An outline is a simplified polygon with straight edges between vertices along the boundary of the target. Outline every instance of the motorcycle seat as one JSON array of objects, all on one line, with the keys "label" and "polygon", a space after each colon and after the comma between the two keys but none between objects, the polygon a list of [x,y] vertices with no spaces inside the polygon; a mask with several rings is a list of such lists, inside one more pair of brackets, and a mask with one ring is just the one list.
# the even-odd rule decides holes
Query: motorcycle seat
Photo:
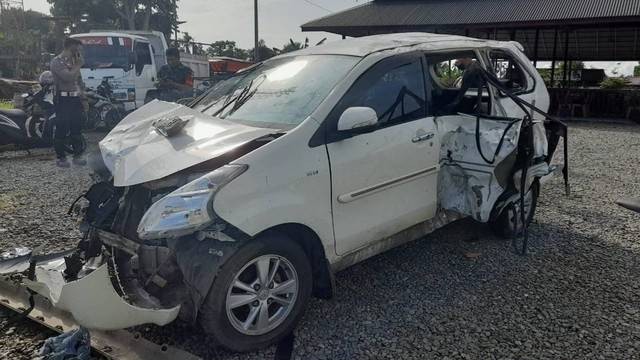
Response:
[{"label": "motorcycle seat", "polygon": [[640,198],[629,198],[627,199],[621,199],[617,201],[617,204],[627,209],[640,213]]},{"label": "motorcycle seat", "polygon": [[23,110],[19,109],[0,109],[0,115],[3,115],[11,119],[23,119],[27,117],[26,113]]}]

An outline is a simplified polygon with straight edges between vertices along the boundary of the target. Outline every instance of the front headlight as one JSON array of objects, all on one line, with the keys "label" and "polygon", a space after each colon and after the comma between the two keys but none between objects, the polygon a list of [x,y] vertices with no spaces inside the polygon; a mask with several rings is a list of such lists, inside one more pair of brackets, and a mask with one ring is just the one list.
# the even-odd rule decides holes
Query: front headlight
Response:
[{"label": "front headlight", "polygon": [[246,165],[226,165],[187,184],[154,203],[144,215],[138,227],[138,234],[141,239],[147,240],[165,238],[175,238],[193,233],[206,227],[214,220],[212,205],[212,200],[216,192],[223,186],[244,172],[249,167]]}]

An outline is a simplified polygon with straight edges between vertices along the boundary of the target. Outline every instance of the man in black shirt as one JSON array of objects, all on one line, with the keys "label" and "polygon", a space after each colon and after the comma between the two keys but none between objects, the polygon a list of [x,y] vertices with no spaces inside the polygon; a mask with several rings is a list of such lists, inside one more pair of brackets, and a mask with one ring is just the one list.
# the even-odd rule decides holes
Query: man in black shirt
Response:
[{"label": "man in black shirt", "polygon": [[158,80],[159,78],[158,89],[160,94],[159,98],[166,101],[176,101],[182,98],[193,97],[193,71],[188,67],[181,63],[179,50],[175,48],[170,48],[166,50],[167,64],[161,67],[158,73]]}]

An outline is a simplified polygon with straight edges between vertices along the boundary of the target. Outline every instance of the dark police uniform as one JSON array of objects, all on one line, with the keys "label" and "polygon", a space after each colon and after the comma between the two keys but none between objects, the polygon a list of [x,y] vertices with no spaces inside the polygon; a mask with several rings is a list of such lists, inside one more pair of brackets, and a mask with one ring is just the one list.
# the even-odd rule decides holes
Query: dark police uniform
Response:
[{"label": "dark police uniform", "polygon": [[50,69],[54,77],[54,81],[56,92],[55,103],[56,119],[55,123],[54,146],[55,151],[58,158],[62,159],[66,157],[65,147],[66,137],[70,135],[75,156],[81,155],[82,147],[82,137],[81,132],[84,109],[81,101],[81,97],[84,84],[79,70],[75,71],[71,71],[72,67],[72,59],[59,55],[51,60]]}]

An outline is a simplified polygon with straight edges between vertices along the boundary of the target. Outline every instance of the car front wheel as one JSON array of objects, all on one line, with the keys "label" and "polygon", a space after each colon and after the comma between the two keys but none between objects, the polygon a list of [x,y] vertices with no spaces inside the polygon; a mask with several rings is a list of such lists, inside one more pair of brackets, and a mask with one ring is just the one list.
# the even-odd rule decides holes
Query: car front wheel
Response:
[{"label": "car front wheel", "polygon": [[203,328],[216,339],[219,344],[228,349],[241,352],[256,350],[278,342],[292,331],[302,316],[312,290],[312,274],[310,264],[306,255],[299,245],[282,235],[274,234],[254,240],[244,246],[223,265],[200,311],[199,321]]}]

